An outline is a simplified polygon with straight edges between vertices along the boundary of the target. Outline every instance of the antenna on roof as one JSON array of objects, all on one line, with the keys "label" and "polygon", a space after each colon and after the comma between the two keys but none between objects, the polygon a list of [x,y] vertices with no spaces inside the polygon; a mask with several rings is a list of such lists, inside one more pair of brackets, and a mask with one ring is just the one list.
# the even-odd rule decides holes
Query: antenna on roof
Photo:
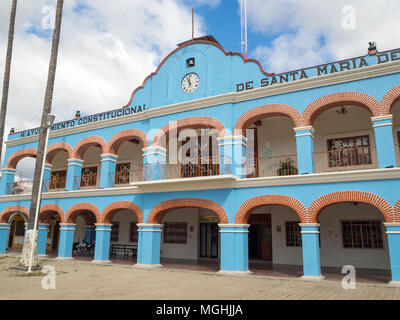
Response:
[{"label": "antenna on roof", "polygon": [[192,7],[192,41],[194,41],[194,7]]},{"label": "antenna on roof", "polygon": [[241,52],[247,59],[247,0],[241,0],[240,4],[241,10]]}]

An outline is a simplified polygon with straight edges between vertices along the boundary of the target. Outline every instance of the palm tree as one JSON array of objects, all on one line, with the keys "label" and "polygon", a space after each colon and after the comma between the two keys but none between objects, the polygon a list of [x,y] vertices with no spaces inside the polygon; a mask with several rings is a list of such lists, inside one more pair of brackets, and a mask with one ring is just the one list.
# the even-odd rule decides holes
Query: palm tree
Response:
[{"label": "palm tree", "polygon": [[16,12],[17,4],[17,0],[13,0],[12,5],[10,17],[10,21],[8,37],[8,44],[6,56],[6,62],[4,75],[3,86],[3,91],[1,104],[0,119],[0,162],[1,164],[2,149],[4,136],[6,113],[7,109],[8,97],[9,85],[11,65],[13,44]]},{"label": "palm tree", "polygon": [[45,117],[51,113],[55,76],[57,63],[59,42],[60,36],[62,16],[63,4],[64,0],[58,0],[57,4],[55,26],[52,43],[52,47],[49,68],[47,85],[45,95],[38,145],[38,153],[37,153],[32,193],[29,216],[28,226],[26,234],[26,238],[23,249],[20,261],[20,266],[24,268],[28,268],[32,251],[34,254],[32,264],[33,268],[38,266],[37,253],[37,231],[35,239],[33,239],[36,210],[39,205],[40,208],[40,200],[38,204],[39,188],[39,183],[42,172],[43,162],[45,156],[44,153],[48,128],[46,124]]}]

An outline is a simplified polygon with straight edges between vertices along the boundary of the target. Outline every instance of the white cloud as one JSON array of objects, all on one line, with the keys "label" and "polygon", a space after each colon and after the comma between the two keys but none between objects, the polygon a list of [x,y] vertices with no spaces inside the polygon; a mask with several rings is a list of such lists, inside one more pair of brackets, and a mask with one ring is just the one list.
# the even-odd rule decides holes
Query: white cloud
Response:
[{"label": "white cloud", "polygon": [[[56,122],[73,118],[76,110],[80,110],[84,114],[90,114],[119,107],[127,103],[133,90],[140,85],[146,76],[155,70],[160,61],[181,42],[190,39],[191,33],[191,8],[183,5],[179,0],[118,0],[118,5],[108,0],[70,0],[64,2],[62,27],[52,112],[56,115]],[[43,104],[51,46],[52,30],[48,32],[48,37],[42,37],[47,32],[42,27],[42,21],[45,17],[42,13],[43,5],[56,5],[56,0],[18,1],[17,14],[8,108],[6,123],[6,138],[11,126],[18,131],[39,126]],[[11,1],[0,1],[0,78],[2,83],[5,57]],[[204,22],[201,16],[196,16],[196,34],[200,35],[204,34]]]},{"label": "white cloud", "polygon": [[[362,1],[352,0],[322,1],[300,0],[248,0],[248,18],[250,30],[272,38],[270,43],[255,48],[253,52],[254,58],[260,59],[269,72],[283,72],[295,68],[307,67],[324,62],[367,54],[368,41],[376,40],[378,46],[378,50],[382,51],[400,47],[400,30],[397,25],[400,18],[400,2],[396,0],[366,0]],[[350,12],[342,10],[346,6],[352,6],[355,11],[355,29],[343,29],[343,21]]]}]

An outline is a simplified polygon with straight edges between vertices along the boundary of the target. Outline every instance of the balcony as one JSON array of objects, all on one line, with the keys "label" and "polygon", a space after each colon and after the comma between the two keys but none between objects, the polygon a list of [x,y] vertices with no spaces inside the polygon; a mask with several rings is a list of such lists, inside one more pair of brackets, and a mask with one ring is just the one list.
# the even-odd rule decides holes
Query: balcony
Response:
[{"label": "balcony", "polygon": [[[32,193],[33,185],[33,180],[28,180],[30,181],[22,181],[11,183],[10,182],[7,186],[8,194],[16,195],[23,194],[30,194]],[[43,180],[42,192],[51,192],[64,191],[65,189],[65,180],[63,181],[59,181]]]},{"label": "balcony", "polygon": [[324,152],[320,152],[314,153],[315,173],[329,172],[333,172],[353,170],[373,169],[378,168],[377,155],[376,148],[368,146],[340,146],[340,147]]},{"label": "balcony", "polygon": [[297,162],[297,155],[284,155],[278,156],[272,155],[268,155],[261,158],[257,159],[253,157],[248,157],[246,162],[247,174],[246,178],[268,177],[279,176],[298,175]]},{"label": "balcony", "polygon": [[222,174],[231,174],[231,163],[225,165],[223,171],[221,168],[218,157],[210,157],[201,161],[197,159],[189,160],[182,164],[147,164],[139,165],[131,169],[125,168],[114,173],[110,173],[109,178],[112,184],[110,185],[121,186],[136,182],[178,179],[199,177],[216,176]]}]

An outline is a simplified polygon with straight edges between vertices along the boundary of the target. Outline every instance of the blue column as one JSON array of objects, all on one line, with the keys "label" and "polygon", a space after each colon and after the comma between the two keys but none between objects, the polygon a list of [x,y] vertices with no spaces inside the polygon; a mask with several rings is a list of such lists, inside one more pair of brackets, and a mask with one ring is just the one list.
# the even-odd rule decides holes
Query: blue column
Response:
[{"label": "blue column", "polygon": [[400,223],[384,223],[386,227],[387,231],[386,232],[387,234],[389,251],[390,261],[391,268],[392,280],[389,284],[400,286]]},{"label": "blue column", "polygon": [[96,236],[96,227],[91,225],[90,226],[86,226],[85,235],[84,241],[88,243],[90,243],[94,241]]},{"label": "blue column", "polygon": [[58,258],[63,259],[72,259],[73,244],[74,238],[74,234],[76,225],[74,224],[66,224],[62,223],[61,225],[60,223],[60,236],[59,245]]},{"label": "blue column", "polygon": [[246,162],[246,153],[247,141],[246,137],[239,135],[241,136],[228,136],[219,138],[220,164],[220,174],[231,174],[236,176],[240,178],[245,178],[247,173]]},{"label": "blue column", "polygon": [[79,190],[80,188],[80,176],[81,178],[83,160],[79,159],[68,159],[68,166],[67,175],[66,186],[65,190],[68,191],[75,190]]},{"label": "blue column", "polygon": [[0,255],[2,255],[6,254],[6,251],[8,242],[8,238],[10,226],[8,223],[0,223]]},{"label": "blue column", "polygon": [[158,224],[137,224],[138,228],[138,243],[137,262],[136,267],[161,267],[160,260],[161,238],[162,226],[164,225]]},{"label": "blue column", "polygon": [[48,232],[48,224],[39,224],[38,227],[38,231],[37,250],[37,255],[41,256],[46,255],[47,238]]},{"label": "blue column", "polygon": [[95,249],[94,258],[93,262],[102,263],[110,263],[109,257],[110,253],[110,238],[111,234],[112,224],[96,224],[96,232]]},{"label": "blue column", "polygon": [[117,162],[118,156],[113,154],[102,154],[101,157],[102,158],[101,163],[100,184],[100,188],[110,188],[114,187],[115,181],[116,164]]},{"label": "blue column", "polygon": [[375,134],[376,146],[377,153],[378,159],[378,164],[379,168],[383,168],[396,167],[396,161],[395,148],[393,136],[392,121],[392,114],[387,116],[371,117]]},{"label": "blue column", "polygon": [[320,258],[319,237],[319,224],[315,223],[311,223],[305,224],[300,223],[302,238],[303,265],[303,278],[317,280],[323,279],[324,278],[321,274]]},{"label": "blue column", "polygon": [[12,193],[14,189],[14,183],[16,171],[16,169],[4,168],[2,170],[2,174],[0,182],[0,195],[7,195],[12,194]]},{"label": "blue column", "polygon": [[44,192],[48,192],[49,190],[49,184],[50,180],[51,172],[52,165],[47,163],[46,163],[44,167],[43,182],[43,186],[42,191]]},{"label": "blue column", "polygon": [[158,146],[150,146],[152,147],[143,148],[143,172],[142,181],[162,180],[165,179],[166,174],[165,170],[166,158],[166,149],[162,147]]},{"label": "blue column", "polygon": [[308,127],[303,127],[293,128],[296,133],[296,142],[298,169],[298,174],[310,174],[315,172],[314,163],[314,135],[313,137],[314,129],[310,126],[306,126]]},{"label": "blue column", "polygon": [[249,269],[248,250],[248,232],[249,224],[219,224],[220,230],[221,246],[220,273],[231,274],[231,273],[240,274],[245,274],[250,273]]}]

